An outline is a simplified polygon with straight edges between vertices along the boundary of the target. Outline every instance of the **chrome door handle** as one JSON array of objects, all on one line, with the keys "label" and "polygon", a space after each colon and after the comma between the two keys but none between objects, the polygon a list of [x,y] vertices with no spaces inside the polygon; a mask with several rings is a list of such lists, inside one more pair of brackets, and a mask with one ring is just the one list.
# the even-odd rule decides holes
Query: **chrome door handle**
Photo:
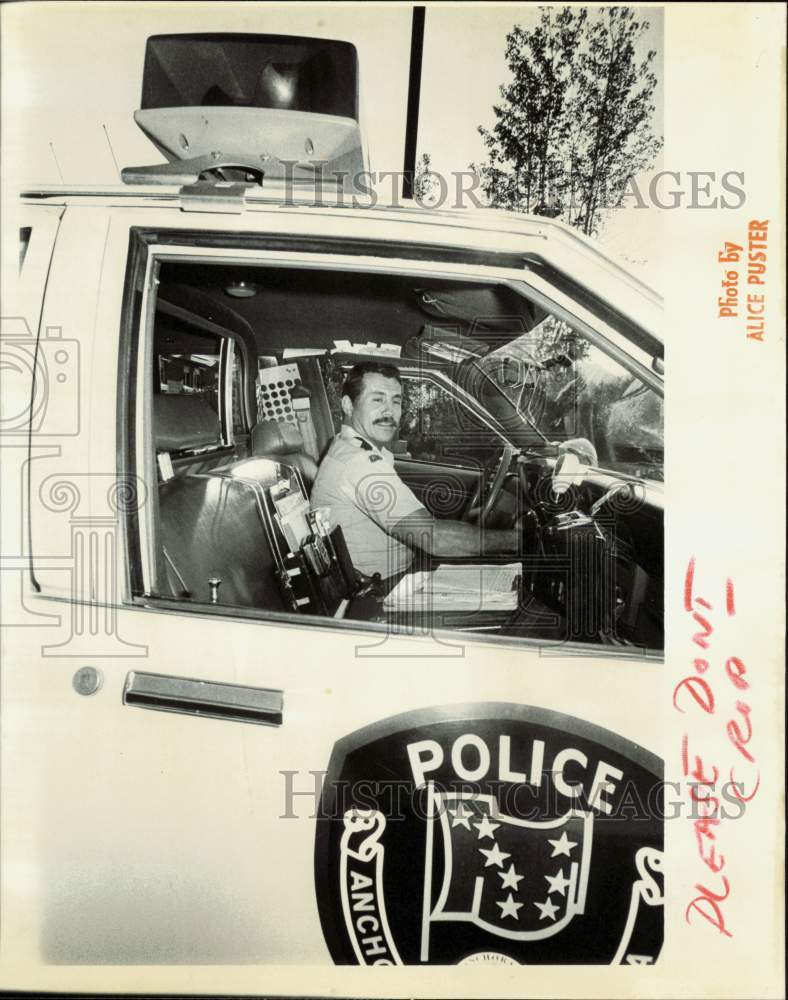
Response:
[{"label": "chrome door handle", "polygon": [[266,725],[281,726],[283,721],[283,692],[279,690],[200,680],[146,672],[130,671],[126,678],[123,694],[123,703],[149,709]]}]

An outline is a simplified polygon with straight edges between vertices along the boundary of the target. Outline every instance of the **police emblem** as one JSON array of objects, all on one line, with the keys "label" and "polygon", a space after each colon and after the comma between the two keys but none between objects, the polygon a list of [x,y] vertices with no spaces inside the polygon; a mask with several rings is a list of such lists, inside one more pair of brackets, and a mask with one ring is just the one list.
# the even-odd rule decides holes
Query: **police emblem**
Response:
[{"label": "police emblem", "polygon": [[334,961],[340,964],[559,964],[596,963],[653,964],[659,953],[663,937],[662,816],[662,763],[652,754],[612,733],[567,715],[511,704],[479,704],[406,713],[356,732],[336,744],[326,776],[318,815],[315,860],[316,889],[323,932]]}]

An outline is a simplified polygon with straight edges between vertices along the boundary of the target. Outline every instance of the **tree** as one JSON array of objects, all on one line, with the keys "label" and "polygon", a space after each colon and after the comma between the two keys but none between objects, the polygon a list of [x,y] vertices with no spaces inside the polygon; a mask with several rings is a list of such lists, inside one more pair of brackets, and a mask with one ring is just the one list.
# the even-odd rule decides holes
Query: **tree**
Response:
[{"label": "tree", "polygon": [[656,79],[651,67],[656,54],[652,49],[639,64],[635,56],[635,41],[648,25],[636,20],[632,9],[625,7],[605,8],[600,20],[588,26],[585,50],[580,54],[578,80],[569,108],[578,132],[573,169],[573,181],[579,190],[576,201],[576,214],[570,221],[589,235],[597,231],[602,209],[619,207],[631,179],[637,172],[651,167],[663,141],[652,133],[651,124],[654,108],[652,101]]},{"label": "tree", "polygon": [[586,8],[540,8],[539,23],[530,31],[516,24],[506,39],[506,58],[513,82],[500,88],[502,101],[493,108],[497,121],[491,130],[479,128],[488,153],[487,163],[471,166],[479,175],[488,200],[495,206],[551,217],[559,216],[591,235],[598,232],[605,209],[620,206],[632,176],[651,166],[663,140],[653,135],[651,124],[654,108],[652,101],[656,80],[652,67],[656,53],[651,51],[638,63],[634,44],[649,24],[637,20],[629,7],[604,8],[595,19],[589,19]]},{"label": "tree", "polygon": [[413,191],[414,199],[424,206],[434,204],[438,197],[437,189],[438,185],[438,180],[431,167],[431,155],[424,152],[418,159],[414,176]]},{"label": "tree", "polygon": [[492,204],[530,213],[555,214],[554,181],[563,151],[569,138],[570,125],[567,104],[578,44],[587,19],[586,9],[565,7],[561,9],[541,8],[539,24],[530,32],[516,24],[506,38],[506,60],[513,79],[511,83],[500,88],[502,103],[493,107],[497,122],[491,131],[479,128],[489,155],[489,162],[476,169],[480,174],[485,191]]}]

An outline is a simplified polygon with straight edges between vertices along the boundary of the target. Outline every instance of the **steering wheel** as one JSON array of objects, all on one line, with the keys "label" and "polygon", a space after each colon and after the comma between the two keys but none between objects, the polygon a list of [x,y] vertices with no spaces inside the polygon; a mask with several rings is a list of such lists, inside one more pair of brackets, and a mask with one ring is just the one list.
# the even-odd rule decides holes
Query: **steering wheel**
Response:
[{"label": "steering wheel", "polygon": [[480,504],[482,504],[478,522],[483,527],[494,509],[504,485],[513,458],[517,450],[508,444],[503,447],[500,458],[486,496],[483,500],[485,475],[480,476],[479,483],[467,509],[468,513]]}]

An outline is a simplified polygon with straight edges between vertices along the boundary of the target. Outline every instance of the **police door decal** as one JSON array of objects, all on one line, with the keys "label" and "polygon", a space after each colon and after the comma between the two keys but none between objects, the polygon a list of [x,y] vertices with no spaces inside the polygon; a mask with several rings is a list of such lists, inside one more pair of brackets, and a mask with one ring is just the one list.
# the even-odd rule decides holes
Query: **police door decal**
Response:
[{"label": "police door decal", "polygon": [[433,708],[387,719],[352,734],[335,744],[324,785],[317,823],[315,873],[318,903],[324,937],[337,964],[451,964],[464,962],[575,964],[603,963],[652,964],[658,957],[663,937],[662,816],[662,763],[656,756],[610,732],[570,716],[514,704],[494,703]]}]

